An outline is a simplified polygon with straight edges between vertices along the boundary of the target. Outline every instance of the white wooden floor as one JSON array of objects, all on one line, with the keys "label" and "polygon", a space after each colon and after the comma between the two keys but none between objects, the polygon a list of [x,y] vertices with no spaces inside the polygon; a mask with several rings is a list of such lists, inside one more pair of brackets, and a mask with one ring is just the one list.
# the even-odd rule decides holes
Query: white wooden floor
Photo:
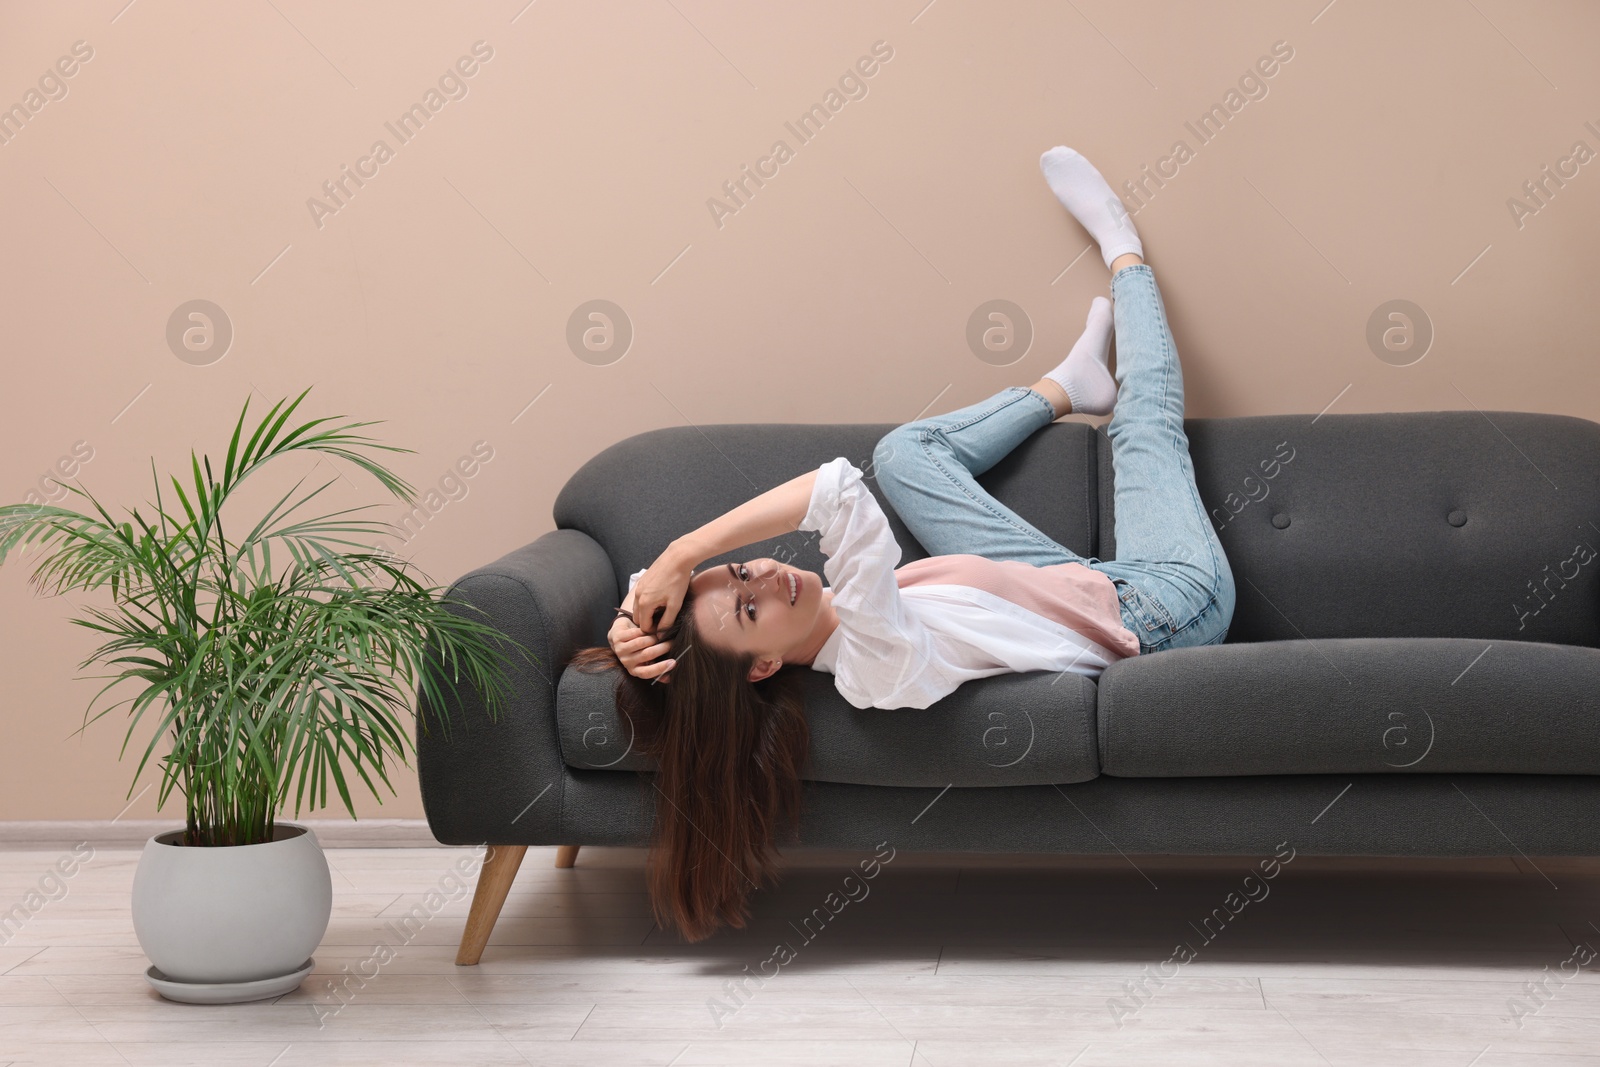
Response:
[{"label": "white wooden floor", "polygon": [[[751,928],[687,947],[650,920],[639,850],[584,847],[575,869],[553,868],[554,849],[530,849],[482,963],[461,969],[452,962],[470,895],[453,890],[451,867],[476,849],[333,849],[334,914],[314,971],[300,989],[273,1002],[203,1008],[170,1003],[155,995],[127,913],[137,850],[100,850],[0,948],[0,1063],[304,1067],[306,1065],[1216,1065],[1229,1067],[1600,1067],[1600,861],[1536,858],[1420,861],[1298,856],[1267,884],[1265,897],[1224,906],[1259,857],[1132,858],[898,854],[871,881],[845,882],[867,853],[791,852],[785,881],[758,896]],[[24,901],[58,857],[58,850],[0,851],[0,912]],[[409,934],[386,925],[415,906],[458,895]],[[733,977],[773,975],[729,994]],[[820,907],[829,920],[806,930],[801,920]],[[342,1000],[327,985],[354,973]],[[1531,998],[1526,983],[1542,979],[1548,992]],[[1525,1001],[1526,1018],[1512,1019],[1512,1000]],[[1144,975],[1145,992],[1132,996],[1127,985]],[[381,939],[399,951],[373,954]]]}]

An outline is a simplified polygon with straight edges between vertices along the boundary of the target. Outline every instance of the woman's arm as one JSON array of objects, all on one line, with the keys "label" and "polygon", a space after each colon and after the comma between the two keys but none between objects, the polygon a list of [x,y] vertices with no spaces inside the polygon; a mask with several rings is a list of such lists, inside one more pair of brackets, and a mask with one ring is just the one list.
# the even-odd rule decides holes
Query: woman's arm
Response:
[{"label": "woman's arm", "polygon": [[760,494],[696,529],[674,540],[663,555],[671,552],[677,561],[692,569],[708,559],[745,545],[775,537],[797,530],[809,507],[817,472],[811,470]]},{"label": "woman's arm", "polygon": [[628,606],[641,630],[652,634],[674,622],[684,599],[693,569],[705,560],[742,546],[797,530],[808,511],[817,471],[810,470],[753,498],[692,531],[673,540],[630,591]]}]

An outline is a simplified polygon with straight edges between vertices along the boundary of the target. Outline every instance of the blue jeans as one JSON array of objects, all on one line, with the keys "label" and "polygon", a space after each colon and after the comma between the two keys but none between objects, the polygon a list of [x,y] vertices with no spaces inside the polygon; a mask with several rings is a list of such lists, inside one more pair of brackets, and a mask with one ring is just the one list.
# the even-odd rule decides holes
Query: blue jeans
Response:
[{"label": "blue jeans", "polygon": [[1223,642],[1235,608],[1235,579],[1199,497],[1183,425],[1184,399],[1180,365],[1153,272],[1145,263],[1117,271],[1111,282],[1117,355],[1118,394],[1109,427],[1115,478],[1115,561],[1080,556],[1055,542],[991,496],[975,479],[1056,417],[1050,401],[1030,388],[1012,385],[985,400],[953,412],[904,424],[887,434],[874,449],[873,468],[883,493],[929,555],[968,554],[1040,565],[1077,562],[1108,575],[1116,588],[1124,624],[1139,638],[1141,653]]}]

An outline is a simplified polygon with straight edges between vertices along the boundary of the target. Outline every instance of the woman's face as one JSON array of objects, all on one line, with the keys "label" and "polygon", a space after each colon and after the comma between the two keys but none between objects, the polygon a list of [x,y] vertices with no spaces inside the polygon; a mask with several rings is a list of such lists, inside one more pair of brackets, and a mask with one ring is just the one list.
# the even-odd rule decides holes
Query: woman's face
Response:
[{"label": "woman's face", "polygon": [[709,567],[692,576],[690,584],[695,594],[696,626],[699,638],[723,650],[754,653],[756,660],[750,673],[753,682],[771,675],[809,641],[821,613],[823,582],[815,573],[783,565],[768,557]]}]

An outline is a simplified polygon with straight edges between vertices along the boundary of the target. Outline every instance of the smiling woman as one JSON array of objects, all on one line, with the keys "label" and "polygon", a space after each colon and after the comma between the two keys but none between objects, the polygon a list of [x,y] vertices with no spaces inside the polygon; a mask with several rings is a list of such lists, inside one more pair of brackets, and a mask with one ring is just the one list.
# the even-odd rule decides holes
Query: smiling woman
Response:
[{"label": "smiling woman", "polygon": [[[750,890],[777,880],[775,843],[781,831],[797,828],[802,792],[799,774],[809,749],[801,668],[773,672],[758,682],[751,681],[756,654],[700,639],[700,597],[692,582],[686,582],[672,620],[645,634],[625,612],[631,612],[633,590],[610,633],[610,645],[577,650],[568,665],[584,673],[615,672],[614,700],[636,750],[656,761],[653,783],[657,800],[646,874],[654,918],[663,929],[677,929],[689,942],[705,939],[723,925],[745,926]],[[781,606],[759,591],[745,604],[744,584],[721,566],[704,572],[724,585],[706,598],[728,600],[730,582],[748,628],[731,624],[727,633],[755,634]],[[617,671],[626,661],[645,665]]]},{"label": "smiling woman", "polygon": [[[810,509],[818,472],[813,469],[769,490],[673,541],[650,567],[636,575],[623,604],[648,632],[672,626],[683,606],[684,590],[691,590],[700,602],[697,626],[701,641],[724,651],[753,657],[747,680],[754,683],[770,676],[786,663],[809,664],[837,622],[820,576],[787,568],[767,557],[691,573],[704,560],[801,528]],[[636,673],[654,654],[633,661],[619,648],[624,666]],[[791,579],[798,579],[799,599],[791,603]],[[662,672],[671,672],[677,661],[670,659],[659,665]]]},{"label": "smiling woman", "polygon": [[672,542],[649,568],[635,574],[608,637],[609,646],[580,649],[568,663],[589,674],[616,669],[615,700],[639,751],[655,760],[656,811],[646,872],[654,916],[663,929],[677,928],[688,941],[703,940],[723,925],[745,926],[750,890],[777,879],[774,845],[780,832],[796,828],[802,792],[799,774],[809,748],[801,669],[839,620],[825,609],[830,596],[818,575],[788,568],[769,558],[713,566],[693,575],[694,568],[709,558],[795,530],[809,515],[819,471],[813,469],[775,487]]},{"label": "smiling woman", "polygon": [[823,588],[819,575],[785,567],[769,557],[703,570],[689,583],[696,593],[697,627],[703,643],[712,643],[727,651],[751,653],[754,660],[748,676],[752,683],[768,677],[786,664],[809,665],[840,621],[831,606],[832,591]]},{"label": "smiling woman", "polygon": [[[901,548],[862,470],[841,455],[768,491],[673,541],[648,568],[634,574],[605,648],[583,649],[569,662],[583,670],[617,668],[617,707],[633,724],[637,748],[658,760],[657,844],[647,865],[658,922],[699,940],[724,919],[742,926],[746,895],[770,869],[768,849],[799,794],[798,770],[807,756],[803,705],[803,666],[832,675],[834,689],[855,708],[927,709],[967,681],[1004,673],[1071,672],[1094,678],[1117,660],[1164,650],[1217,644],[1226,637],[1236,599],[1232,575],[1199,497],[1185,433],[1182,373],[1160,294],[1131,220],[1096,167],[1068,146],[1055,146],[1039,158],[1048,187],[1094,238],[1112,275],[1112,299],[1092,302],[1083,333],[1061,364],[1029,387],[1014,385],[964,408],[895,427],[873,449],[874,482],[929,557],[900,566]],[[993,497],[977,479],[1034,434],[1068,413],[1109,414],[1119,558],[1106,561],[1072,552]],[[699,563],[796,530],[818,533],[826,578],[767,558],[725,562],[694,573]],[[1107,365],[1113,330],[1119,356],[1115,378]]]}]

